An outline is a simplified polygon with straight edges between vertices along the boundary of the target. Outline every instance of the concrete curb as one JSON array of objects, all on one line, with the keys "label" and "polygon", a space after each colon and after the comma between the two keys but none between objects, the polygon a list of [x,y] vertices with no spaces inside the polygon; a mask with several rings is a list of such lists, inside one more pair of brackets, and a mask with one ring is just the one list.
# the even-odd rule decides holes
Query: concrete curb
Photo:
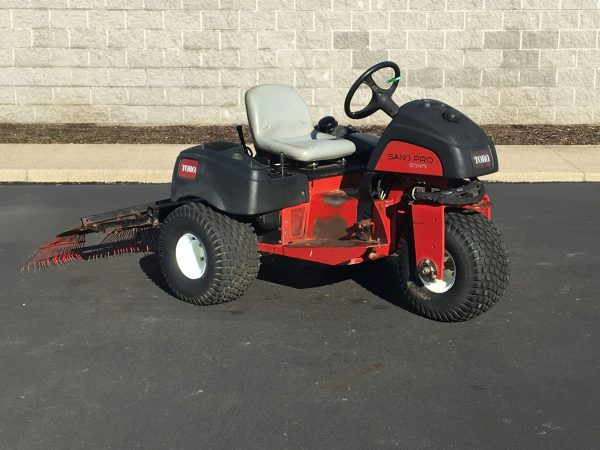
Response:
[{"label": "concrete curb", "polygon": [[[168,183],[171,179],[174,161],[179,152],[192,144],[149,145],[107,144],[0,144],[0,182],[53,183],[105,183],[124,182],[147,183]],[[488,181],[511,182],[600,182],[600,145],[593,146],[498,146],[500,172],[484,177]]]},{"label": "concrete curb", "polygon": [[498,152],[500,171],[496,173],[482,178],[490,181],[511,182],[596,182],[600,181],[600,145],[589,146],[583,145],[541,145],[539,146],[497,146]]},{"label": "concrete curb", "polygon": [[170,183],[174,161],[181,150],[191,146],[186,144],[162,145],[63,144],[0,144],[0,158],[3,162],[0,168],[0,182],[54,183],[73,182],[91,182],[104,183],[125,182],[148,183]]}]

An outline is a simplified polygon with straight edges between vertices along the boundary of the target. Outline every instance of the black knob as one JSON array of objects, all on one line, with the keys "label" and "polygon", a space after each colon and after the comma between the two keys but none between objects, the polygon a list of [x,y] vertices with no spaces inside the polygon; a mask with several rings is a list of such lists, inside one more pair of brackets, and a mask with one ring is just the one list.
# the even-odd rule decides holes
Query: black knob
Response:
[{"label": "black knob", "polygon": [[316,128],[319,132],[326,133],[332,133],[338,125],[338,121],[332,116],[324,116],[326,117],[321,118],[318,123],[316,127]]},{"label": "black knob", "polygon": [[445,110],[442,114],[443,118],[450,122],[457,123],[459,120],[459,116],[455,113],[448,110]]}]

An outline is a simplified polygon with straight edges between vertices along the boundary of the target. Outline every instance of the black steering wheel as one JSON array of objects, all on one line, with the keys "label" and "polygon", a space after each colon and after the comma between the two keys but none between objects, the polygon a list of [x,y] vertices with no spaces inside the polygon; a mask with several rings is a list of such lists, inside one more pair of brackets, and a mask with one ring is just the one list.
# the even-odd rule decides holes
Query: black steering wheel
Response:
[{"label": "black steering wheel", "polygon": [[[384,61],[373,66],[363,73],[354,83],[350,88],[344,103],[344,109],[347,116],[353,119],[362,119],[368,117],[380,109],[393,118],[398,111],[399,107],[391,98],[398,85],[400,78],[400,68],[396,63],[389,61]],[[351,102],[357,90],[364,82],[372,91],[372,97],[369,103],[362,110],[354,112],[350,109]],[[394,77],[387,81],[392,84],[388,89],[381,89],[373,79],[373,74],[384,68],[392,68],[394,71]]]}]

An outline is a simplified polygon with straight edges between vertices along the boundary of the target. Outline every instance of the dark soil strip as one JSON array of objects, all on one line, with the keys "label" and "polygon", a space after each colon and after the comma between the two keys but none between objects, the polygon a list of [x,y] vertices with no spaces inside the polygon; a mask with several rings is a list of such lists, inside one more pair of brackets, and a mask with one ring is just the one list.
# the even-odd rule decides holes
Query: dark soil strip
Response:
[{"label": "dark soil strip", "polygon": [[[166,144],[199,143],[216,140],[230,140],[237,141],[237,134],[234,126],[164,126],[150,127],[104,126],[88,124],[42,125],[36,124],[0,124],[0,143],[34,143],[38,144],[57,143],[102,144]],[[600,145],[600,126],[582,125],[559,126],[555,125],[484,125],[484,129],[493,139],[497,145],[562,145],[566,144],[589,145]],[[384,126],[360,128],[380,135]],[[246,126],[245,129],[246,139],[251,143],[251,138]]]}]

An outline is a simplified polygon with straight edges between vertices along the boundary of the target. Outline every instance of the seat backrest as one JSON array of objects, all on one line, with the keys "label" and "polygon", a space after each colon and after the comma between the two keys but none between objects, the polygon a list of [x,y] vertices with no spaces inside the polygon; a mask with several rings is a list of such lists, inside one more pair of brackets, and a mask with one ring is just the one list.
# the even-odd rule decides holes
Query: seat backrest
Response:
[{"label": "seat backrest", "polygon": [[310,112],[304,100],[294,88],[285,85],[275,84],[265,84],[256,86],[248,90],[245,95],[246,108],[249,122],[254,141],[259,147],[269,147],[265,140],[295,137],[310,134],[313,130]]}]

